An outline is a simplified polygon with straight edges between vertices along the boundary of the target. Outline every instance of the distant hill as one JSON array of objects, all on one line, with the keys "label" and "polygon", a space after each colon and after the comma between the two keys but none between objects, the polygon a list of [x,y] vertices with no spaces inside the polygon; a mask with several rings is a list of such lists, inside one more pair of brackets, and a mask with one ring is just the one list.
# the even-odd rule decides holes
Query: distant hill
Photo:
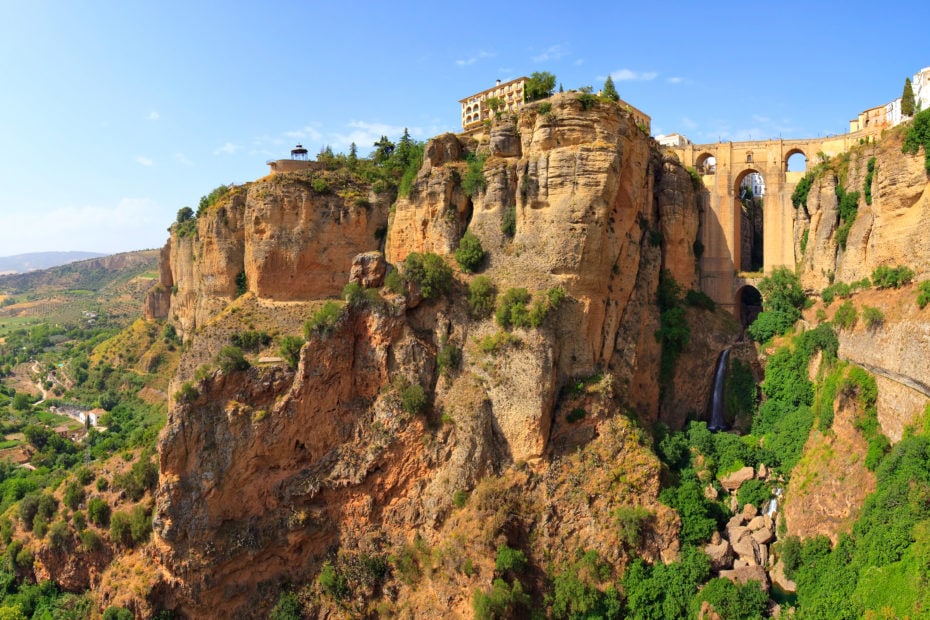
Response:
[{"label": "distant hill", "polygon": [[55,290],[81,289],[97,291],[114,281],[128,279],[146,271],[157,270],[159,250],[142,250],[138,251],[109,255],[97,255],[93,258],[78,260],[47,269],[7,275],[0,275],[0,290],[10,294],[19,294],[28,292],[39,293]]},{"label": "distant hill", "polygon": [[72,251],[68,252],[39,252],[0,257],[0,274],[7,273],[20,273],[37,270],[45,269],[77,261],[105,256],[105,254],[90,252]]}]

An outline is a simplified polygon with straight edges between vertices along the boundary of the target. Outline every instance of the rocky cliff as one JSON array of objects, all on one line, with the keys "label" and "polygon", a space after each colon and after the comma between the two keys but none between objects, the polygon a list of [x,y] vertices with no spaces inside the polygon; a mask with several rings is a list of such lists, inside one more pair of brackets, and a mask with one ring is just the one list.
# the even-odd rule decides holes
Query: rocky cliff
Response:
[{"label": "rocky cliff", "polygon": [[[643,434],[621,412],[631,412],[646,425],[661,417],[678,425],[687,411],[704,408],[683,388],[660,404],[657,287],[664,268],[687,290],[698,282],[693,247],[700,221],[695,191],[688,173],[674,160],[665,158],[620,106],[602,102],[587,110],[575,94],[555,97],[546,111],[534,106],[469,136],[447,134],[430,141],[411,189],[388,211],[384,196],[358,187],[320,193],[321,184],[292,175],[276,175],[237,189],[197,218],[195,231],[176,228],[163,254],[171,268],[162,272],[162,289],[171,291],[169,316],[193,343],[184,355],[195,355],[216,325],[255,306],[305,308],[299,304],[338,295],[348,279],[353,255],[377,248],[376,231],[387,223],[386,260],[398,266],[413,252],[435,252],[448,261],[466,229],[479,238],[487,255],[481,270],[501,292],[520,286],[535,296],[560,287],[566,298],[535,328],[517,328],[505,337],[491,318],[474,318],[468,311],[467,286],[473,277],[459,272],[448,296],[430,302],[374,289],[349,303],[330,330],[317,330],[302,349],[296,371],[282,365],[212,373],[176,402],[160,441],[161,473],[155,516],[156,550],[171,588],[153,588],[166,605],[192,617],[261,615],[282,583],[311,584],[326,560],[345,572],[363,559],[394,557],[395,575],[420,565],[416,577],[372,581],[363,599],[339,604],[361,614],[403,605],[416,616],[467,615],[473,586],[493,576],[493,549],[503,542],[523,548],[537,562],[568,562],[575,548],[594,549],[620,569],[633,551],[618,541],[613,516],[619,506],[640,506],[651,516],[637,552],[649,558],[675,558],[677,515],[657,502],[659,466]],[[707,360],[682,366],[703,369],[690,381],[709,383],[722,335],[697,337],[692,353]],[[460,570],[427,570],[422,548],[441,554],[455,540]],[[467,152],[483,160],[483,186],[466,193]],[[425,403],[412,408],[409,390],[423,390]],[[336,608],[325,595],[317,601],[321,615]],[[723,320],[706,331],[729,333],[733,324]],[[427,580],[428,588],[410,588],[411,580]],[[452,348],[461,360],[439,359]],[[295,327],[282,320],[280,336]],[[501,227],[511,212],[516,226]],[[470,495],[465,513],[455,506]],[[244,302],[229,304],[245,288]]]},{"label": "rocky cliff", "polygon": [[338,295],[347,281],[353,257],[362,252],[379,249],[379,236],[385,227],[391,195],[374,193],[369,185],[349,177],[317,172],[308,174],[273,175],[234,189],[197,217],[196,222],[173,226],[171,237],[162,251],[159,287],[151,292],[146,301],[146,315],[153,318],[171,317],[186,338],[221,311],[237,296],[249,291],[260,299],[283,301],[319,299]]}]

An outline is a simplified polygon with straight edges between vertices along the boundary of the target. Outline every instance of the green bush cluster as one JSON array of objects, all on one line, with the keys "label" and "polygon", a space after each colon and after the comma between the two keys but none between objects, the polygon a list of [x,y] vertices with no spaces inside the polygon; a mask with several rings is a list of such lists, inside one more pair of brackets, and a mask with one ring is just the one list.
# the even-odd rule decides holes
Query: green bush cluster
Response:
[{"label": "green bush cluster", "polygon": [[771,275],[763,278],[759,285],[759,289],[765,301],[764,310],[747,330],[756,342],[764,342],[776,335],[781,335],[787,332],[801,316],[801,310],[807,300],[797,275],[783,266],[774,270]]},{"label": "green bush cluster", "polygon": [[472,197],[484,190],[487,186],[487,181],[484,175],[484,165],[486,160],[486,156],[478,156],[473,153],[469,153],[466,158],[467,164],[467,168],[464,176],[462,180],[462,187],[465,193],[468,197]]},{"label": "green bush cluster", "polygon": [[482,319],[490,316],[494,309],[497,290],[491,279],[486,276],[476,276],[469,284],[467,301],[470,315],[476,319]]},{"label": "green bush cluster", "polygon": [[314,334],[331,334],[334,330],[336,325],[342,314],[342,305],[334,301],[327,301],[324,305],[315,312],[304,324],[304,335],[307,340],[311,340]]},{"label": "green bush cluster", "polygon": [[837,183],[835,191],[838,199],[838,215],[840,222],[836,231],[836,239],[838,246],[845,251],[849,232],[856,218],[858,211],[858,207],[859,191],[847,192],[841,183]]},{"label": "green bush cluster", "polygon": [[914,276],[914,271],[905,266],[890,267],[882,265],[878,267],[873,271],[871,279],[874,285],[880,289],[891,288],[897,289],[911,282]]},{"label": "green bush cluster", "polygon": [[619,595],[615,587],[610,584],[603,588],[601,584],[610,581],[611,571],[609,563],[601,561],[597,552],[592,550],[583,553],[579,548],[574,561],[559,567],[553,579],[553,591],[549,599],[553,618],[585,619],[590,618],[623,618],[623,606]]},{"label": "green bush cluster", "polygon": [[551,311],[556,310],[565,298],[565,291],[560,286],[546,290],[542,295],[533,296],[524,288],[512,288],[507,291],[498,299],[495,319],[498,325],[506,330],[514,327],[531,328],[536,328],[540,326]]},{"label": "green bush cluster", "polygon": [[872,157],[868,160],[867,167],[867,173],[864,180],[864,185],[863,192],[867,206],[872,204],[872,187],[876,166],[876,157]]},{"label": "green bush cluster", "polygon": [[902,152],[912,154],[917,154],[922,145],[925,152],[925,168],[930,175],[930,108],[915,115],[906,133],[902,148]]},{"label": "green bush cluster", "polygon": [[423,412],[427,403],[426,395],[424,389],[417,383],[403,385],[399,390],[400,403],[403,410],[411,415],[415,415]]},{"label": "green bush cluster", "polygon": [[849,619],[868,617],[914,617],[916,610],[929,608],[930,598],[926,568],[930,557],[930,505],[925,499],[930,495],[930,441],[924,435],[906,435],[878,465],[876,472],[876,491],[868,497],[850,535],[841,534],[835,546],[831,547],[829,539],[821,536],[804,541],[792,559],[794,579],[798,586],[797,602],[805,617]]},{"label": "green bush cluster", "polygon": [[660,327],[655,333],[656,340],[661,344],[660,381],[664,384],[671,380],[674,373],[674,368],[678,358],[690,340],[690,328],[687,322],[684,310],[681,306],[681,288],[667,270],[661,270],[656,299],[660,312]]},{"label": "green bush cluster", "polygon": [[297,367],[299,360],[299,354],[302,347],[305,342],[302,338],[295,336],[284,336],[281,340],[279,346],[279,353],[283,359],[287,362],[288,366],[293,369]]},{"label": "green bush cluster", "polygon": [[867,277],[849,284],[842,282],[836,282],[829,285],[821,291],[821,298],[828,307],[837,297],[844,299],[848,298],[853,293],[858,290],[869,288],[872,284],[871,280]]},{"label": "green bush cluster", "polygon": [[267,346],[271,343],[272,339],[265,331],[255,330],[247,330],[242,332],[233,334],[230,338],[230,343],[235,346],[247,351],[255,352],[261,348]]},{"label": "green bush cluster", "polygon": [[832,322],[840,329],[852,329],[855,325],[858,319],[858,312],[851,300],[847,300],[835,311]]},{"label": "green bush cluster", "polygon": [[508,346],[516,344],[520,342],[518,338],[506,331],[502,330],[492,335],[486,336],[482,338],[478,341],[478,347],[480,351],[486,354],[496,354],[500,352]]},{"label": "green bush cluster", "polygon": [[455,259],[463,271],[467,273],[476,272],[484,261],[485,255],[480,239],[469,231],[462,236],[454,253]]},{"label": "green bush cluster", "polygon": [[930,304],[930,281],[922,281],[918,286],[918,292],[917,303],[920,309],[924,309],[929,302]]},{"label": "green bush cluster", "polygon": [[229,345],[223,347],[217,355],[215,361],[225,375],[233,372],[247,370],[251,365],[245,358],[243,352],[239,347]]},{"label": "green bush cluster", "polygon": [[807,207],[807,199],[815,177],[815,173],[813,170],[806,173],[798,182],[792,194],[791,199],[793,205],[795,209],[803,206],[806,211]]},{"label": "green bush cluster", "polygon": [[435,299],[442,295],[446,294],[451,290],[453,279],[452,270],[440,256],[431,252],[423,253],[412,252],[405,258],[402,278],[406,281],[413,283],[418,287],[423,298],[427,300]]},{"label": "green bush cluster", "polygon": [[503,208],[501,219],[501,232],[507,237],[512,239],[515,236],[517,219],[516,208],[515,203]]},{"label": "green bush cluster", "polygon": [[862,318],[867,328],[872,329],[880,327],[884,321],[884,315],[881,310],[875,307],[864,305],[862,308]]},{"label": "green bush cluster", "polygon": [[454,344],[446,342],[441,345],[437,354],[437,369],[442,376],[448,377],[460,367],[462,359],[462,350]]}]

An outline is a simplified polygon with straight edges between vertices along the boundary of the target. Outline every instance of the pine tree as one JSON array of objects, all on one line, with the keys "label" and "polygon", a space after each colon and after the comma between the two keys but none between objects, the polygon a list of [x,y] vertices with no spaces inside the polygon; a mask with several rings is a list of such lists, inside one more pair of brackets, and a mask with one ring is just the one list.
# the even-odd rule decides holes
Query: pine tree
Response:
[{"label": "pine tree", "polygon": [[901,111],[904,116],[913,116],[915,112],[915,99],[910,78],[907,78],[904,87],[901,102]]},{"label": "pine tree", "polygon": [[618,101],[620,98],[613,81],[611,76],[608,75],[604,84],[602,91],[602,95],[603,97],[612,101]]}]

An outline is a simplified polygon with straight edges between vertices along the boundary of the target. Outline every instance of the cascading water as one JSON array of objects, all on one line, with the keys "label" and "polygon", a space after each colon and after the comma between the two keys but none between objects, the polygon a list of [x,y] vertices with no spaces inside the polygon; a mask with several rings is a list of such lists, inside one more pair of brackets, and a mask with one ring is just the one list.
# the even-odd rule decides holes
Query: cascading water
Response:
[{"label": "cascading water", "polygon": [[723,431],[727,429],[724,417],[724,385],[728,359],[730,350],[726,349],[719,356],[715,374],[711,403],[711,417],[710,424],[708,428],[712,431]]}]

